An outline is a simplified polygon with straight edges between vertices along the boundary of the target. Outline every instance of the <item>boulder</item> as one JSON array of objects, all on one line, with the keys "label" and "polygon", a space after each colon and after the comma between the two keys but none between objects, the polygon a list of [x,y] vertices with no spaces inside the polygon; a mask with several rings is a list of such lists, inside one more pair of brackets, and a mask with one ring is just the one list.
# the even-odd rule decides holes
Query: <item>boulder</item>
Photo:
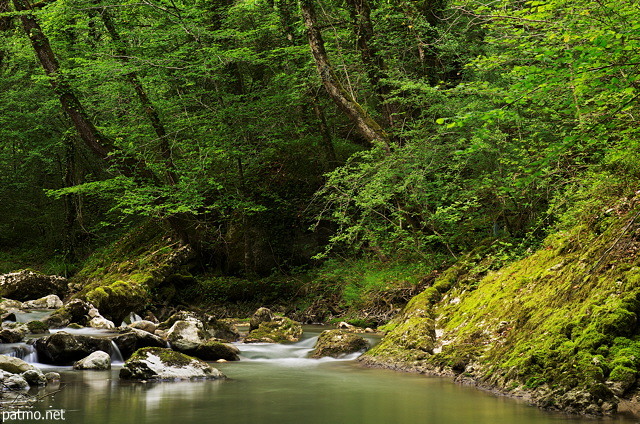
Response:
[{"label": "boulder", "polygon": [[240,350],[234,345],[217,340],[210,340],[198,346],[193,353],[193,356],[206,361],[216,361],[220,360],[229,361],[238,361]]},{"label": "boulder", "polygon": [[142,330],[129,327],[121,327],[119,330],[120,334],[111,339],[116,345],[124,358],[127,358],[139,349],[147,347],[159,347],[164,348],[168,347],[167,341],[155,335]]},{"label": "boulder", "polygon": [[49,372],[43,375],[45,376],[47,382],[53,382],[60,381],[61,377],[59,373],[57,372]]},{"label": "boulder", "polygon": [[102,316],[98,310],[94,307],[89,309],[88,315],[90,318],[88,325],[90,327],[100,329],[114,329],[115,327],[114,323]]},{"label": "boulder", "polygon": [[114,322],[121,323],[131,311],[141,310],[149,301],[149,293],[147,284],[130,281],[119,280],[107,285],[98,284],[86,288],[86,293],[82,296],[88,302],[96,306],[106,318]]},{"label": "boulder", "polygon": [[20,374],[30,370],[34,370],[37,368],[32,365],[28,363],[21,359],[14,357],[6,355],[0,355],[0,370],[5,371],[9,373],[16,374]]},{"label": "boulder", "polygon": [[208,327],[208,332],[210,336],[217,339],[221,339],[230,342],[234,342],[240,339],[240,334],[236,326],[232,322],[224,320],[216,320],[215,318],[211,317],[207,323]]},{"label": "boulder", "polygon": [[260,324],[266,322],[270,322],[276,317],[269,308],[261,307],[254,313],[250,320],[250,326],[249,330],[250,332],[259,328]]},{"label": "boulder", "polygon": [[369,347],[367,340],[355,334],[341,330],[326,330],[321,333],[316,344],[314,352],[311,356],[311,358],[331,357],[337,358],[348,354],[367,350]]},{"label": "boulder", "polygon": [[175,322],[171,328],[167,332],[167,339],[173,349],[182,352],[192,352],[201,345],[208,339],[208,334],[204,331],[204,326],[200,321],[188,320],[181,320]]},{"label": "boulder", "polygon": [[83,358],[94,352],[99,350],[107,352],[111,351],[111,341],[103,338],[71,334],[61,331],[52,335],[43,337],[36,340],[34,344],[38,355],[39,361],[52,364],[61,365],[67,365]]},{"label": "boulder", "polygon": [[0,330],[0,343],[16,343],[20,342],[24,339],[25,333],[24,329],[20,328],[4,328]]},{"label": "boulder", "polygon": [[63,296],[67,290],[68,282],[66,278],[58,276],[51,276],[35,272],[31,270],[21,270],[23,271],[0,275],[0,296],[22,301],[37,299],[52,294]]},{"label": "boulder", "polygon": [[272,315],[271,320],[266,320],[268,313],[260,311],[267,308],[260,308],[254,315],[255,318],[259,311],[262,317],[260,320],[251,321],[255,323],[259,322],[258,326],[250,331],[244,341],[246,343],[263,342],[272,343],[293,342],[298,341],[303,332],[301,324],[288,318]]},{"label": "boulder", "polygon": [[204,332],[203,339],[216,338],[232,342],[238,340],[240,336],[238,330],[232,323],[222,320],[218,320],[212,316],[204,314],[198,314],[186,311],[179,311],[157,326],[156,335],[158,331],[166,335],[173,325],[178,321],[186,321],[194,323],[198,328]]},{"label": "boulder", "polygon": [[34,368],[26,371],[21,374],[22,376],[27,382],[31,386],[45,386],[47,383],[47,379],[42,371],[38,369]]},{"label": "boulder", "polygon": [[136,321],[129,324],[129,327],[137,329],[148,332],[152,334],[154,334],[157,328],[157,325],[153,322],[146,320],[142,320],[140,321]]},{"label": "boulder", "polygon": [[25,309],[58,309],[62,307],[63,303],[60,298],[56,295],[53,294],[34,300],[27,301],[22,304]]},{"label": "boulder", "polygon": [[101,351],[95,351],[88,356],[74,363],[73,366],[74,369],[83,370],[107,370],[111,368],[111,358],[108,352]]},{"label": "boulder", "polygon": [[86,326],[91,319],[89,313],[94,307],[89,303],[79,299],[73,299],[68,303],[55,311],[49,316],[42,321],[50,328],[60,328],[65,327],[72,323],[82,326]]},{"label": "boulder", "polygon": [[205,318],[193,312],[185,311],[180,311],[173,314],[166,320],[158,324],[157,329],[162,330],[167,330],[171,328],[177,321],[188,321],[200,323],[200,325],[204,325]]},{"label": "boulder", "polygon": [[125,363],[120,371],[120,378],[126,379],[147,380],[172,380],[195,379],[217,379],[226,378],[222,373],[205,362],[199,359],[195,358],[164,348],[145,348],[135,352]]},{"label": "boulder", "polygon": [[3,374],[2,387],[14,391],[28,391],[30,387],[28,383],[25,378],[20,375],[16,374],[7,374]]},{"label": "boulder", "polygon": [[36,320],[26,323],[26,325],[27,329],[30,334],[43,334],[48,333],[48,325],[42,321]]}]

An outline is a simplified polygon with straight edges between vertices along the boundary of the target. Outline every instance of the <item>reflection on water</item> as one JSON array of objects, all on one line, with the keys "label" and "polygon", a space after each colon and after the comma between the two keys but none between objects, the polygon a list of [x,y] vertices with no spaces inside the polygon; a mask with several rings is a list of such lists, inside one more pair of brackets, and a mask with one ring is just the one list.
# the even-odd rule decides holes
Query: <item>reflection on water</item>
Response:
[{"label": "reflection on water", "polygon": [[455,384],[446,379],[382,370],[362,368],[352,360],[313,360],[304,358],[315,342],[308,336],[302,342],[283,346],[266,344],[240,345],[242,361],[215,365],[230,378],[222,381],[164,382],[148,383],[119,381],[117,368],[111,371],[62,371],[64,388],[38,405],[38,409],[66,409],[66,423],[116,424],[165,423],[192,424],[198,423],[341,424],[361,423],[372,424],[413,424],[417,423],[450,424],[506,424],[593,423],[593,420],[547,413],[518,401],[494,396],[468,387]]}]

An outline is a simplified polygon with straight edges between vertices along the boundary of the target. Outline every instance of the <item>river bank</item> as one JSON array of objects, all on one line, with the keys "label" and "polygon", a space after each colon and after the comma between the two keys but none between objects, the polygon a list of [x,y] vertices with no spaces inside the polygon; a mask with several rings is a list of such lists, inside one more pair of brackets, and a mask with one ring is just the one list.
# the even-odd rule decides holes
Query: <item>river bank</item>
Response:
[{"label": "river bank", "polygon": [[[240,362],[214,364],[228,376],[228,380],[177,382],[133,382],[117,379],[118,365],[112,371],[73,371],[66,368],[55,368],[62,376],[64,388],[35,407],[42,412],[52,409],[65,411],[65,422],[73,423],[90,422],[98,424],[145,422],[151,424],[162,424],[179,421],[186,423],[206,422],[214,417],[216,421],[246,423],[277,423],[290,424],[305,422],[313,424],[366,422],[371,424],[431,422],[495,424],[499,423],[546,424],[566,422],[567,415],[544,412],[523,402],[502,398],[441,378],[367,368],[355,361],[355,355],[345,358],[316,360],[307,358],[323,326],[305,327],[305,334],[300,342],[287,344],[237,344],[241,351]],[[583,418],[574,418],[570,421],[579,424],[593,422]],[[631,422],[619,419],[618,423]]]}]

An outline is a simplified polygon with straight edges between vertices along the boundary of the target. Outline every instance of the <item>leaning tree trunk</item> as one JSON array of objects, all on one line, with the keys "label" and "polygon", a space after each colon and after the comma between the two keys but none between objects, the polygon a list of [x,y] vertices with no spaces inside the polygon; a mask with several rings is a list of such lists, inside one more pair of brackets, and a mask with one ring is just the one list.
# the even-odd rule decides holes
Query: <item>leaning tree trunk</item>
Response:
[{"label": "leaning tree trunk", "polygon": [[[69,116],[83,142],[98,156],[114,166],[125,175],[130,176],[139,175],[155,183],[159,182],[157,176],[148,168],[143,160],[118,160],[114,155],[109,154],[115,151],[115,147],[109,139],[101,134],[87,116],[81,103],[73,91],[71,86],[65,79],[60,71],[59,65],[48,39],[33,15],[27,13],[20,15],[23,27],[46,74],[54,91],[58,96],[64,112]],[[196,216],[184,213],[166,218],[172,228],[184,242],[189,244],[198,251],[203,246],[202,237],[198,227]],[[12,0],[16,11],[28,12],[31,10],[24,0]]]},{"label": "leaning tree trunk", "polygon": [[353,20],[355,33],[362,60],[367,69],[368,77],[375,90],[381,105],[384,115],[386,125],[391,129],[394,125],[395,114],[398,112],[397,104],[391,103],[387,100],[391,92],[391,87],[383,81],[387,78],[386,70],[386,66],[382,57],[372,43],[374,36],[373,24],[371,18],[371,8],[368,0],[346,0],[350,7],[350,12]]},{"label": "leaning tree trunk", "polygon": [[[109,154],[115,149],[109,140],[101,134],[87,116],[80,102],[63,76],[60,71],[58,62],[47,38],[33,15],[29,14],[21,14],[20,19],[24,29],[45,72],[54,91],[58,96],[63,109],[70,118],[83,141],[90,149],[100,157],[108,161],[113,161]],[[13,0],[14,8],[20,12],[27,12],[32,10],[24,0]]]},{"label": "leaning tree trunk", "polygon": [[[166,130],[160,118],[156,108],[149,98],[136,72],[132,71],[126,74],[127,80],[134,89],[155,132],[159,139],[160,154],[166,166],[166,176],[170,185],[175,185],[178,181],[178,177],[176,173],[171,153],[171,149],[168,142]],[[100,13],[103,22],[111,38],[116,46],[116,50],[122,61],[126,64],[129,57],[119,34],[116,28],[110,13],[107,8],[103,8]]]},{"label": "leaning tree trunk", "polygon": [[307,29],[307,36],[311,51],[313,57],[322,82],[329,95],[337,105],[354,124],[362,136],[371,143],[378,141],[383,143],[388,152],[389,150],[389,137],[385,130],[379,125],[340,83],[329,61],[320,29],[318,27],[313,0],[301,0],[301,10],[305,25]]}]

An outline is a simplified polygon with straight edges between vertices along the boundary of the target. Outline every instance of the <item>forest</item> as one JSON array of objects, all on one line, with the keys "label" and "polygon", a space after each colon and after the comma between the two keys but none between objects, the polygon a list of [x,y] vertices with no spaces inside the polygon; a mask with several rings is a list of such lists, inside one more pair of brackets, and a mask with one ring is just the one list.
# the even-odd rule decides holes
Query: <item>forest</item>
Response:
[{"label": "forest", "polygon": [[0,0],[0,274],[27,268],[69,279],[70,297],[88,300],[108,318],[120,322],[126,313],[150,310],[163,320],[179,307],[201,308],[219,318],[245,318],[262,305],[301,322],[375,327],[386,336],[363,359],[366,365],[456,376],[504,393],[528,393],[537,405],[593,415],[615,413],[624,396],[640,398],[637,377],[640,373],[640,264],[635,255],[640,246],[640,156],[640,3],[628,0],[101,0]]},{"label": "forest", "polygon": [[537,246],[543,238],[604,198],[627,193],[636,184],[639,39],[638,5],[629,1],[515,1],[365,0],[327,1],[254,0],[106,2],[1,0],[0,7],[0,109],[0,239],[7,262],[30,262],[60,273],[71,274],[90,253],[144,220],[162,221],[199,252],[203,266],[224,275],[257,276],[320,264],[327,259],[365,257],[374,261],[451,262],[489,237],[499,238],[504,256],[516,257]]}]

